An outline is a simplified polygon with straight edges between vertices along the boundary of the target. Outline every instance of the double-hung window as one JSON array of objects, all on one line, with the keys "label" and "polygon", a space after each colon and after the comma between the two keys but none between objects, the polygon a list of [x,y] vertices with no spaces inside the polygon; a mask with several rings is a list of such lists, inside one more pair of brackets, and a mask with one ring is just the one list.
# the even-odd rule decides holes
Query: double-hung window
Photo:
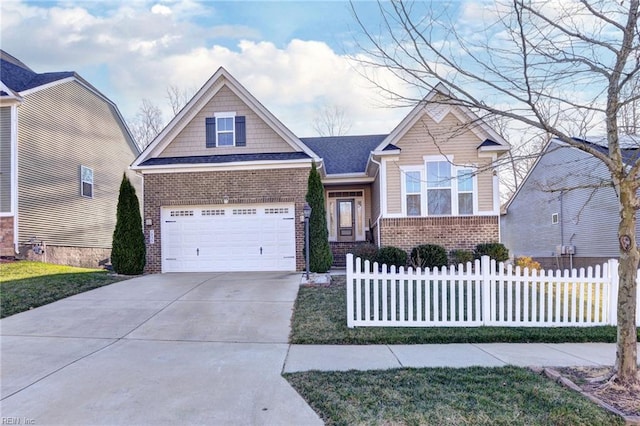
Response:
[{"label": "double-hung window", "polygon": [[81,165],[81,195],[89,198],[93,198],[93,170],[90,168]]},{"label": "double-hung window", "polygon": [[447,161],[429,161],[426,163],[427,177],[427,215],[452,215],[452,187],[451,164]]},{"label": "double-hung window", "polygon": [[246,135],[245,116],[236,116],[235,112],[223,112],[221,113],[215,113],[213,117],[207,117],[205,122],[206,130],[206,148],[225,147],[239,147],[246,146]]},{"label": "double-hung window", "polygon": [[467,168],[465,169],[457,169],[457,186],[458,208],[458,215],[472,215],[474,212],[474,170]]},{"label": "double-hung window", "polygon": [[232,116],[224,117],[216,117],[216,146],[233,146],[235,138],[234,117]]},{"label": "double-hung window", "polygon": [[408,216],[421,216],[422,212],[421,204],[422,202],[422,193],[421,189],[422,185],[421,171],[404,171],[404,186],[406,214]]}]

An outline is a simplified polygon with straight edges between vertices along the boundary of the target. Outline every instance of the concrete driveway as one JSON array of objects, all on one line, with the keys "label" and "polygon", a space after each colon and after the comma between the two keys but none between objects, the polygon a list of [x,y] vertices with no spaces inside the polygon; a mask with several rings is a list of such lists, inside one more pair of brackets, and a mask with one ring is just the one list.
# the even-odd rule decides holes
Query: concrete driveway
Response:
[{"label": "concrete driveway", "polygon": [[0,321],[1,367],[1,394],[0,411],[3,424],[80,424],[84,425],[163,424],[251,425],[256,424],[322,424],[319,418],[281,376],[288,349],[289,322],[300,279],[299,274],[277,273],[192,273],[143,276],[74,296]]}]

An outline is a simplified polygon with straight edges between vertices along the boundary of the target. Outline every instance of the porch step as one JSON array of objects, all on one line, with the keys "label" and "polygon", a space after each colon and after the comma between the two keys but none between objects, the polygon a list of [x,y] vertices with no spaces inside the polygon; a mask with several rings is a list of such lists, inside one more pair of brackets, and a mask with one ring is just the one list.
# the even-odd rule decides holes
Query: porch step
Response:
[{"label": "porch step", "polygon": [[332,251],[333,259],[332,268],[346,268],[346,254],[353,251],[354,247],[360,242],[330,242],[330,246]]}]

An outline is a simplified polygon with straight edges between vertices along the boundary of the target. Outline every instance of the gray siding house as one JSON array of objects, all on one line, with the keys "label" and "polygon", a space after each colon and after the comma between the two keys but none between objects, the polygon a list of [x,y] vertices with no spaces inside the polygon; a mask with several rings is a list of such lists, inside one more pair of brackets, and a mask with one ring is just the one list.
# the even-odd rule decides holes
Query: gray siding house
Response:
[{"label": "gray siding house", "polygon": [[138,150],[115,104],[75,73],[71,72],[36,73],[19,60],[4,51],[0,53],[0,256],[31,259],[80,266],[97,266],[106,262],[110,255],[112,235],[115,226],[117,201],[122,174],[128,172],[140,196],[141,186],[140,178],[127,170],[128,166],[138,154]]},{"label": "gray siding house", "polygon": [[[619,256],[617,229],[619,221],[618,202],[614,189],[606,183],[610,181],[608,169],[598,160],[585,152],[553,139],[547,145],[518,190],[510,200],[501,221],[501,239],[513,256],[530,256],[539,261],[544,267],[564,269],[596,265]],[[638,142],[628,138],[624,143],[623,155],[628,164],[634,162],[640,154]],[[607,148],[601,137],[590,141],[581,141],[605,152]],[[637,238],[640,237],[640,226],[637,231]]]}]

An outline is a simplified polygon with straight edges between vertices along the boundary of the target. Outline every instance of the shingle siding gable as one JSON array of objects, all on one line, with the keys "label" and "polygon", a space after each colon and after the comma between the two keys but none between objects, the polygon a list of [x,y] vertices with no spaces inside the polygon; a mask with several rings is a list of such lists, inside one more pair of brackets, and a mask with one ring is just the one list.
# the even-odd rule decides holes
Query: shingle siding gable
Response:
[{"label": "shingle siding gable", "polygon": [[[157,157],[172,157],[237,154],[244,153],[258,153],[295,152],[292,146],[284,140],[229,88],[223,86],[213,97],[177,135]],[[206,139],[206,119],[212,117],[219,112],[235,112],[237,116],[245,117],[245,134],[246,146],[226,147],[216,147],[213,153],[214,148],[207,148]]]}]

